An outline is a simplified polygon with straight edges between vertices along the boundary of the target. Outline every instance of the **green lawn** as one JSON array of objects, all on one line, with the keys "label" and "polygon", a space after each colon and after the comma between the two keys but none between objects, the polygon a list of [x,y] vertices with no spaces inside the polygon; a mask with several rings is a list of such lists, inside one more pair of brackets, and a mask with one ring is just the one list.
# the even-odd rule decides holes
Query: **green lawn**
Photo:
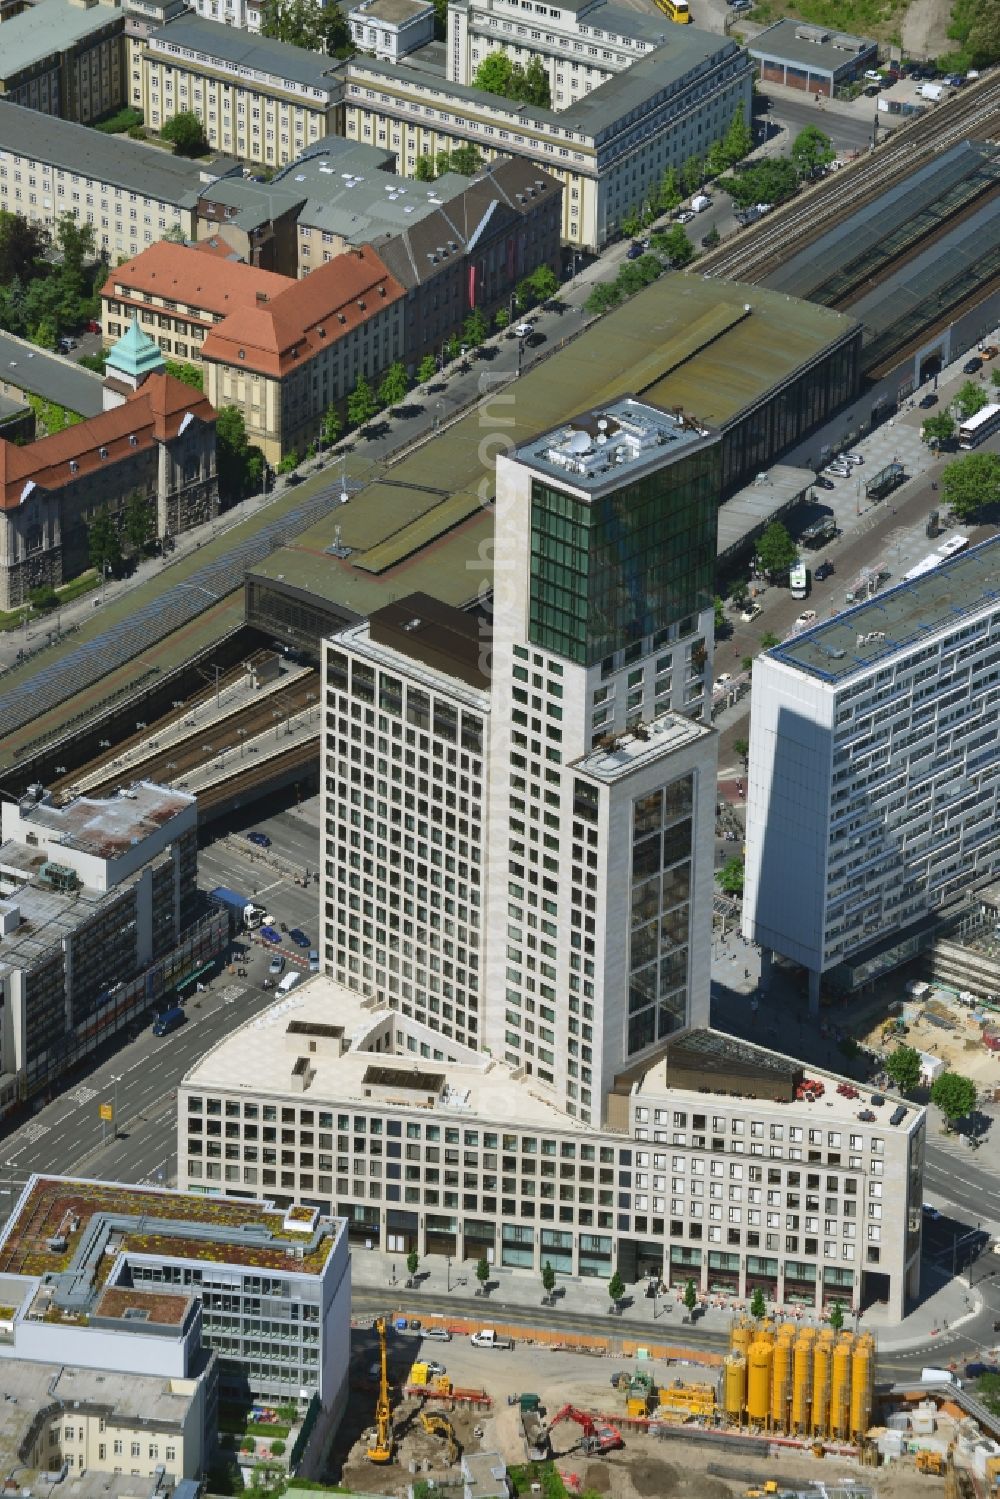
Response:
[{"label": "green lawn", "polygon": [[879,40],[899,42],[902,16],[907,7],[908,0],[760,0],[751,14],[754,21],[766,24],[787,16],[846,32],[874,37]]}]

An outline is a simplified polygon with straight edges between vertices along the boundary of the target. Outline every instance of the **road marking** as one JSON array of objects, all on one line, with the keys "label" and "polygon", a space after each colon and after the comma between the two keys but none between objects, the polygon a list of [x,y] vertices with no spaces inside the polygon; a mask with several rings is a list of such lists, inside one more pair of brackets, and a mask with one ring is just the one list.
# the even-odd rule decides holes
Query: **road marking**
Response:
[{"label": "road marking", "polygon": [[99,1094],[96,1088],[86,1085],[80,1085],[66,1096],[78,1105],[84,1105],[93,1100]]},{"label": "road marking", "polygon": [[29,1145],[37,1143],[43,1136],[49,1132],[50,1126],[41,1123],[37,1121],[33,1121],[26,1126],[24,1132],[25,1143]]},{"label": "road marking", "polygon": [[233,1003],[242,997],[246,993],[246,988],[242,985],[234,984],[228,986],[221,991],[221,997],[224,1002],[229,1003]]}]

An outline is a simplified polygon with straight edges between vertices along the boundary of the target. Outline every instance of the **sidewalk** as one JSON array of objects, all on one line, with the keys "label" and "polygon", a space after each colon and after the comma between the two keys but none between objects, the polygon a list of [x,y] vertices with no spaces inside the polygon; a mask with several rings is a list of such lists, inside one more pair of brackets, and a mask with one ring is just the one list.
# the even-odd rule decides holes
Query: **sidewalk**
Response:
[{"label": "sidewalk", "polygon": [[[670,1289],[654,1301],[645,1297],[645,1281],[625,1289],[630,1302],[619,1316],[612,1316],[605,1280],[558,1276],[556,1304],[543,1308],[541,1280],[537,1272],[490,1266],[490,1296],[478,1297],[474,1260],[448,1262],[441,1254],[422,1256],[418,1269],[419,1290],[406,1291],[406,1255],[352,1247],[352,1284],[359,1289],[384,1291],[389,1302],[394,1291],[406,1292],[407,1306],[426,1299],[428,1313],[474,1319],[487,1326],[502,1319],[506,1308],[536,1315],[540,1324],[557,1327],[561,1319],[587,1317],[607,1321],[607,1335],[646,1335],[714,1344],[727,1337],[734,1313],[748,1309],[748,1300],[712,1294],[705,1300],[693,1326],[687,1321],[680,1287]],[[951,1333],[980,1314],[983,1303],[977,1291],[969,1292],[967,1281],[947,1279],[898,1325],[888,1324],[876,1306],[863,1313],[858,1325],[875,1333],[880,1353],[922,1348],[946,1329]],[[768,1310],[805,1326],[822,1326],[825,1322],[814,1313],[791,1307],[777,1309],[769,1303]],[[854,1326],[849,1307],[844,1307],[845,1327]]]}]

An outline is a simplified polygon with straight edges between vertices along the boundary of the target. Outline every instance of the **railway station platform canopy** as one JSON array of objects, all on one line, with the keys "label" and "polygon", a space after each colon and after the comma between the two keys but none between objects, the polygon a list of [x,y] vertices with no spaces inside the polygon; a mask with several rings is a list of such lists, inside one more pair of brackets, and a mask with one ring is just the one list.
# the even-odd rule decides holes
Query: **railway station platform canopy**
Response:
[{"label": "railway station platform canopy", "polygon": [[[764,289],[682,273],[669,273],[625,304],[602,317],[576,339],[491,396],[389,469],[376,473],[342,506],[253,568],[247,578],[247,621],[278,632],[284,615],[290,634],[306,626],[306,612],[315,607],[331,621],[354,622],[403,592],[426,591],[445,602],[466,608],[488,593],[492,584],[494,461],[496,453],[523,445],[539,432],[555,428],[575,412],[601,407],[628,393],[668,410],[679,408],[702,424],[728,430],[751,412],[762,421],[761,408],[779,401],[800,373],[858,335],[855,321],[831,310]],[[774,454],[755,455],[753,469],[766,468]],[[365,464],[363,440],[357,446],[363,471]]]},{"label": "railway station platform canopy", "polygon": [[996,211],[996,195],[1000,177],[1000,144],[965,140],[859,208],[765,277],[768,288],[852,313],[863,322],[862,364],[865,371],[879,375],[939,320],[951,316],[964,303],[976,301],[1000,273],[1000,216]]}]

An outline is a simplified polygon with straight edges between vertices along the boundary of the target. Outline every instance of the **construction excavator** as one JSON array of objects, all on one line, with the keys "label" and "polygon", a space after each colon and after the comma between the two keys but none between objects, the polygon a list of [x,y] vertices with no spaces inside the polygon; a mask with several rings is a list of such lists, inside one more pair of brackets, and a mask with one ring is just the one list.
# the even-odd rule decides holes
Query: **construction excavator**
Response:
[{"label": "construction excavator", "polygon": [[380,1353],[380,1377],[379,1392],[376,1408],[376,1430],[375,1441],[368,1446],[366,1455],[369,1461],[380,1464],[391,1462],[393,1455],[393,1438],[387,1367],[386,1322],[384,1316],[375,1320],[375,1329],[379,1337]]},{"label": "construction excavator", "polygon": [[604,1454],[624,1447],[624,1442],[619,1429],[609,1423],[599,1422],[587,1413],[567,1404],[554,1415],[547,1428],[547,1434],[551,1442],[551,1434],[555,1427],[565,1420],[570,1420],[582,1427],[582,1435],[579,1444],[584,1451],[593,1454]]},{"label": "construction excavator", "polygon": [[421,1411],[418,1417],[423,1428],[428,1434],[442,1437],[448,1444],[448,1463],[453,1466],[457,1463],[461,1455],[461,1447],[458,1441],[453,1425],[445,1414],[435,1411]]}]

